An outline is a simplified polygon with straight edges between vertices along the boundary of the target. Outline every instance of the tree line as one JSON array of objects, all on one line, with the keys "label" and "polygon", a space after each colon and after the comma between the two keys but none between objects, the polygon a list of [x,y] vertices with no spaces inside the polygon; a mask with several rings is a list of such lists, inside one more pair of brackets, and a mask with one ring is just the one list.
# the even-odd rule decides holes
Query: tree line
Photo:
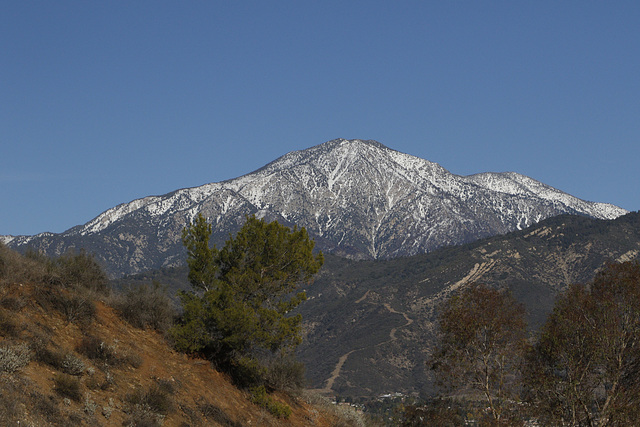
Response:
[{"label": "tree line", "polygon": [[404,425],[459,425],[470,421],[482,425],[629,426],[640,421],[640,262],[608,263],[589,284],[573,284],[558,296],[554,307],[541,329],[532,337],[528,335],[524,307],[507,291],[480,284],[473,284],[453,295],[444,305],[439,318],[439,335],[437,345],[428,364],[434,375],[441,394],[430,405],[408,408],[403,421]]}]

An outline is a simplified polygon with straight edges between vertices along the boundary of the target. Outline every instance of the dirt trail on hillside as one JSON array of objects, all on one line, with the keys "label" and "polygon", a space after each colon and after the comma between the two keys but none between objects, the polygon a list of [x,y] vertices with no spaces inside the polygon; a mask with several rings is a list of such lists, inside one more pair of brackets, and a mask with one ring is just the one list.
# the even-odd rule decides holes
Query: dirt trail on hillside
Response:
[{"label": "dirt trail on hillside", "polygon": [[[390,313],[402,315],[406,321],[404,325],[397,327],[391,329],[388,340],[371,346],[352,350],[340,357],[330,376],[325,382],[325,386],[317,391],[322,393],[329,394],[332,392],[332,388],[349,356],[354,352],[363,350],[370,347],[376,347],[384,345],[397,339],[396,335],[398,330],[406,327],[412,324],[413,320],[406,313],[395,310],[389,303],[382,304]],[[497,261],[492,259],[481,263],[476,263],[466,276],[441,291],[432,297],[427,299],[426,303],[433,308],[435,302],[443,299],[459,288],[469,283],[477,281],[494,267]],[[368,290],[364,295],[355,301],[356,305],[362,303],[370,295]]]},{"label": "dirt trail on hillside", "polygon": [[[403,312],[399,312],[394,309],[387,303],[383,304],[390,312],[395,314],[399,314],[403,316],[407,322],[405,325],[400,326],[400,328],[406,327],[412,324],[413,323],[413,319],[409,318],[407,314]],[[378,346],[397,339],[395,335],[399,327],[398,327],[391,329],[390,336],[390,340],[383,343],[377,344]]]},{"label": "dirt trail on hillside", "polygon": [[326,380],[326,384],[324,388],[319,391],[326,393],[330,393],[332,389],[333,385],[335,381],[339,376],[341,370],[343,366],[350,354],[361,349],[356,350],[352,350],[340,357],[337,364],[332,372],[331,376]]},{"label": "dirt trail on hillside", "polygon": [[[388,303],[384,303],[383,305],[390,313],[402,315],[405,319],[407,323],[401,326],[392,328],[389,334],[389,340],[384,341],[371,346],[352,350],[340,357],[329,378],[325,382],[324,388],[315,390],[321,393],[330,394],[332,391],[333,386],[336,380],[340,375],[342,368],[350,355],[355,352],[363,350],[370,347],[378,347],[393,341],[397,339],[396,334],[397,330],[411,325],[414,321],[406,313],[397,311]],[[360,303],[365,300],[369,293],[368,290],[362,297],[355,301],[355,303]]]},{"label": "dirt trail on hillside", "polygon": [[366,299],[370,292],[370,290],[367,290],[365,294],[362,297],[355,301],[356,304],[358,304],[362,302],[362,301]]}]

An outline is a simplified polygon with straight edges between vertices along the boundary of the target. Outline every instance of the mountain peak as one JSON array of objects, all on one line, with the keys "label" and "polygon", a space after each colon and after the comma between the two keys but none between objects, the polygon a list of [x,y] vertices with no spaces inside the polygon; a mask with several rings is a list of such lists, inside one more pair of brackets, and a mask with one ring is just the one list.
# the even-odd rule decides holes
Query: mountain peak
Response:
[{"label": "mountain peak", "polygon": [[386,258],[416,254],[526,227],[551,216],[568,213],[610,220],[627,212],[609,204],[587,202],[517,173],[488,173],[465,176],[454,175],[436,163],[391,149],[374,140],[336,139],[303,150],[290,152],[254,172],[234,179],[176,191],[165,195],[148,197],[114,207],[84,225],[75,227],[62,234],[15,238],[7,243],[15,248],[25,244],[55,256],[70,247],[84,247],[91,252],[98,252],[112,274],[117,275],[179,264],[185,258],[180,239],[182,228],[201,212],[213,223],[215,241],[221,243],[240,227],[246,215],[256,214],[289,226],[305,227],[322,251],[355,258]]},{"label": "mountain peak", "polygon": [[355,145],[360,144],[386,149],[390,149],[379,142],[375,140],[349,139],[337,138],[338,139],[331,140],[319,145],[322,146],[349,145]]},{"label": "mountain peak", "polygon": [[341,138],[337,138],[309,148],[290,152],[280,157],[254,172],[245,175],[245,177],[251,176],[262,173],[272,173],[277,170],[287,169],[309,163],[327,161],[326,155],[333,155],[339,157],[348,157],[349,153],[351,156],[363,154],[362,149],[366,150],[372,148],[378,150],[384,150],[388,152],[395,151],[374,140],[367,140],[353,139],[349,140]]}]

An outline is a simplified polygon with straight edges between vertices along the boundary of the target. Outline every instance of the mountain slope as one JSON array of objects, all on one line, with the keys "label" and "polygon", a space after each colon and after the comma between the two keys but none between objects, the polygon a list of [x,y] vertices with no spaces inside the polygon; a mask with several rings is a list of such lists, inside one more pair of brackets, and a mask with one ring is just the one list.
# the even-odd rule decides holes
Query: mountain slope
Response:
[{"label": "mountain slope", "polygon": [[587,283],[606,262],[640,259],[640,213],[631,213],[611,221],[564,215],[545,220],[527,229],[489,238],[412,257],[380,261],[353,261],[327,256],[325,267],[313,285],[307,289],[309,299],[299,310],[305,320],[306,335],[298,355],[306,364],[314,387],[342,395],[367,396],[400,391],[406,393],[429,392],[432,388],[426,364],[435,336],[435,323],[440,305],[457,289],[475,281],[510,289],[518,300],[525,304],[530,327],[533,331],[540,326],[553,306],[555,295],[571,283]]},{"label": "mountain slope", "polygon": [[288,225],[305,226],[321,250],[358,259],[380,259],[424,253],[439,247],[463,243],[525,227],[552,216],[565,213],[585,215],[609,220],[627,212],[609,204],[586,202],[517,173],[486,173],[466,177],[451,174],[438,164],[392,150],[377,142],[338,139],[304,150],[289,153],[253,173],[231,180],[180,190],[161,196],[151,196],[112,208],[91,221],[60,234],[46,233],[35,236],[4,237],[5,243],[14,248],[31,246],[49,255],[56,255],[72,247],[82,247],[96,254],[111,275],[117,276],[180,263],[184,256],[180,241],[181,229],[201,211],[214,225],[214,241],[219,244],[240,227],[246,214],[253,214]]},{"label": "mountain slope", "polygon": [[[425,364],[434,341],[435,323],[440,305],[457,289],[473,282],[481,282],[510,289],[518,300],[525,304],[530,329],[535,330],[540,326],[553,306],[556,294],[571,283],[587,283],[606,262],[640,259],[640,213],[633,212],[613,220],[598,220],[582,216],[562,215],[544,220],[526,229],[479,240],[468,244],[440,249],[427,254],[384,260],[352,260],[325,254],[325,264],[312,285],[306,289],[308,300],[296,310],[303,315],[305,336],[298,353],[300,359],[305,362],[312,386],[326,393],[344,396],[376,396],[386,392],[427,393],[434,391]],[[153,271],[121,279],[120,284],[155,281],[169,284],[173,290],[189,288],[186,267]]]}]

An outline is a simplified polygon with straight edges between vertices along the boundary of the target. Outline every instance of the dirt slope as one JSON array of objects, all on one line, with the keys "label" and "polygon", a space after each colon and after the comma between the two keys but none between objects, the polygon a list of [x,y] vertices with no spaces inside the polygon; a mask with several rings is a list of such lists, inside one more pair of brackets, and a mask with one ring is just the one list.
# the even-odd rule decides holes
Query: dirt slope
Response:
[{"label": "dirt slope", "polygon": [[0,283],[0,397],[0,425],[77,425],[104,426],[121,425],[208,426],[321,426],[346,425],[329,408],[309,405],[307,397],[293,398],[279,394],[275,398],[291,406],[293,413],[288,419],[276,418],[250,401],[248,393],[235,387],[226,376],[214,370],[207,361],[190,357],[173,351],[159,333],[133,328],[102,301],[95,301],[95,311],[83,317],[80,303],[77,317],[55,302],[73,301],[68,290],[41,286]]}]

